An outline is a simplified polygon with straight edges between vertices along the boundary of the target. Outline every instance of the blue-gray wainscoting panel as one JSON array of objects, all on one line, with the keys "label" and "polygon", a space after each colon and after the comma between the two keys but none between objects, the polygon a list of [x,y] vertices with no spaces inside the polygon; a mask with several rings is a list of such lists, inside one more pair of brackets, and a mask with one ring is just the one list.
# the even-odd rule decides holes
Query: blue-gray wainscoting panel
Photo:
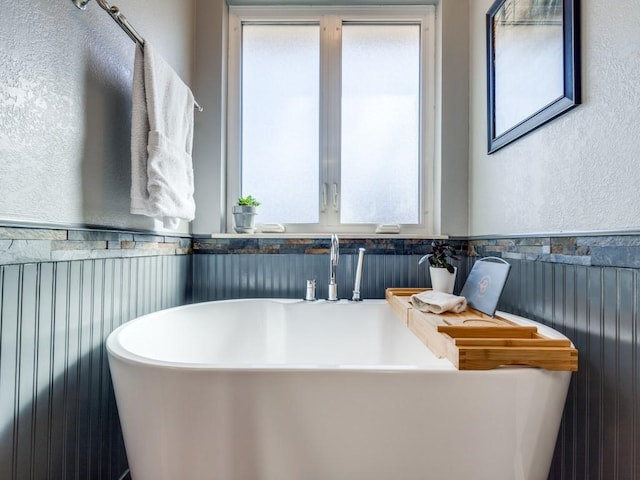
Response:
[{"label": "blue-gray wainscoting panel", "polygon": [[[159,309],[194,301],[249,297],[303,297],[306,279],[316,278],[319,298],[326,297],[329,263],[327,254],[241,254],[237,253],[110,259],[0,266],[0,479],[118,479],[127,468],[102,341],[114,327],[136,316]],[[638,354],[638,319],[640,315],[640,285],[638,269],[554,263],[529,259],[509,259],[513,268],[499,308],[549,324],[568,335],[580,350],[580,370],[573,377],[550,477],[554,480],[622,480],[640,478],[640,410]],[[382,298],[386,287],[429,286],[428,268],[416,265],[420,255],[388,255],[365,255],[362,291],[364,298]],[[357,256],[349,253],[341,256],[338,271],[339,295],[350,299]],[[456,291],[460,288],[474,259],[461,262]]]},{"label": "blue-gray wainscoting panel", "polygon": [[[307,279],[316,279],[317,297],[320,299],[328,297],[329,256],[325,254],[302,254],[203,254],[193,255],[194,271],[193,300],[197,302],[236,298],[267,297],[278,298],[304,298]],[[386,287],[410,287],[431,286],[427,264],[417,265],[421,255],[365,255],[362,280],[361,295],[362,299],[384,298]],[[342,254],[339,259],[337,284],[339,297],[345,299],[351,298],[354,285],[355,271],[358,258],[357,254]],[[456,291],[459,291],[466,276],[465,264],[462,262],[456,285]]]},{"label": "blue-gray wainscoting panel", "polygon": [[586,266],[528,261],[510,260],[513,267],[499,308],[540,321],[562,332],[572,339],[579,351],[579,370],[572,379],[550,476],[551,480],[628,480],[640,478],[640,381],[638,328],[640,313],[640,294],[639,273],[637,269]]},{"label": "blue-gray wainscoting panel", "polygon": [[191,278],[191,257],[185,255],[9,265],[0,267],[0,446],[0,478],[8,480],[44,479],[57,480],[117,480],[126,471],[127,465],[103,341],[114,328],[139,315],[189,302]]}]

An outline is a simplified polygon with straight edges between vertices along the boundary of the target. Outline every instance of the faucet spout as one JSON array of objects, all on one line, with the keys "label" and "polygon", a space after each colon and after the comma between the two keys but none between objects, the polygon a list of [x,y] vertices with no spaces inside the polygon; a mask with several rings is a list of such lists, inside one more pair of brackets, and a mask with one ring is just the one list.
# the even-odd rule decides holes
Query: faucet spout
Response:
[{"label": "faucet spout", "polygon": [[339,241],[337,235],[333,234],[331,237],[330,264],[329,277],[329,284],[328,301],[338,301],[337,286],[337,267],[339,259]]}]

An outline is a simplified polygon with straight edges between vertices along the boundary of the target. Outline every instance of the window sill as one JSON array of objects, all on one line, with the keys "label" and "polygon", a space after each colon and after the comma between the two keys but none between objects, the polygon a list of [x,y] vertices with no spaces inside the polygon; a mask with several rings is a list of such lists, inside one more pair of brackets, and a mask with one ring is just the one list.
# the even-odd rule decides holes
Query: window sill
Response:
[{"label": "window sill", "polygon": [[[231,239],[325,239],[329,239],[332,233],[259,233],[249,234],[227,233],[213,233],[208,235],[203,235],[193,234],[194,238]],[[446,235],[413,234],[411,233],[389,234],[361,233],[336,233],[340,239],[386,239],[419,240],[447,239],[450,237]]]}]

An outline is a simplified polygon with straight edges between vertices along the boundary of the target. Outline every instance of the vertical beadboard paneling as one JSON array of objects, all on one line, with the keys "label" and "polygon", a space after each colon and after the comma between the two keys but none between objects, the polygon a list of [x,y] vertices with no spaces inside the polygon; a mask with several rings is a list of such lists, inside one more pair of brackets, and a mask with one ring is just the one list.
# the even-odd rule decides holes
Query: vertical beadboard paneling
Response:
[{"label": "vertical beadboard paneling", "polygon": [[619,374],[616,389],[618,395],[617,402],[617,414],[616,423],[619,427],[617,432],[616,449],[618,469],[618,478],[633,478],[633,464],[636,454],[633,450],[634,445],[633,418],[634,410],[633,406],[636,399],[633,394],[634,350],[633,336],[635,309],[633,294],[636,290],[635,282],[637,277],[631,269],[618,269],[618,302],[619,306],[618,329],[618,354],[617,365]]},{"label": "vertical beadboard paneling", "polygon": [[32,431],[33,437],[33,457],[31,461],[33,470],[33,478],[46,478],[48,472],[49,458],[48,443],[52,420],[49,407],[51,400],[52,389],[48,388],[52,381],[53,353],[54,349],[53,340],[53,315],[55,280],[54,273],[54,263],[39,264],[38,292],[38,327],[36,331],[36,347],[37,362],[35,370],[34,408],[35,416],[35,427]]},{"label": "vertical beadboard paneling", "polygon": [[633,294],[634,300],[634,316],[632,340],[633,347],[632,352],[632,390],[631,394],[633,399],[632,412],[632,430],[633,428],[632,451],[634,454],[632,465],[632,478],[640,478],[640,370],[639,366],[640,360],[640,338],[638,333],[640,321],[640,276],[636,270],[635,275],[635,289]]},{"label": "vertical beadboard paneling", "polygon": [[[583,421],[588,416],[588,398],[589,380],[588,369],[583,367],[575,373],[571,385],[573,400],[571,406],[574,424],[573,438],[583,438],[583,442],[572,442],[574,459],[572,479],[588,478],[588,472],[587,468],[589,424]],[[572,333],[567,332],[570,337],[576,345],[587,345],[588,335],[588,319],[589,313],[588,290],[589,268],[578,265],[575,272],[575,314]]]},{"label": "vertical beadboard paneling", "polygon": [[[303,298],[305,293],[306,280],[315,279],[317,298],[326,298],[328,293],[329,255],[281,254],[200,254],[193,256],[193,299],[200,302],[213,300],[237,298],[264,297]],[[417,265],[421,255],[385,255],[365,254],[361,291],[362,298],[383,298],[387,287],[418,287],[431,285],[427,265]],[[340,298],[351,298],[354,285],[355,271],[357,264],[357,254],[341,254],[337,271],[338,293]],[[465,262],[461,262],[456,283],[456,291],[460,290],[469,269]]]},{"label": "vertical beadboard paneling", "polygon": [[49,410],[51,421],[48,450],[49,456],[48,467],[49,476],[44,478],[63,478],[65,466],[63,461],[65,448],[66,399],[67,365],[67,354],[69,343],[68,329],[69,295],[69,288],[71,263],[54,263],[55,277],[53,288],[54,299],[53,310],[53,355],[51,369],[51,383],[49,387],[51,392]]},{"label": "vertical beadboard paneling", "polygon": [[8,480],[50,479],[93,480],[117,480],[126,472],[127,465],[109,372],[104,342],[111,330],[139,314],[188,302],[191,271],[191,256],[108,259],[0,266],[0,446],[0,478]]},{"label": "vertical beadboard paneling", "polygon": [[17,418],[15,414],[15,399],[17,391],[18,363],[18,356],[19,348],[18,323],[21,285],[22,267],[16,265],[1,268],[2,290],[1,294],[2,304],[0,310],[1,315],[0,350],[0,427],[1,442],[4,447],[0,449],[0,478],[14,478],[14,461],[16,454],[15,432],[17,425]]},{"label": "vertical beadboard paneling", "polygon": [[[305,293],[306,280],[316,279],[317,298],[326,298],[328,291],[329,262],[328,255],[278,254],[221,254],[219,255],[194,255],[194,301],[205,301],[236,298],[266,297],[279,298],[303,298]],[[368,273],[364,277],[362,291],[365,298],[382,298],[384,294],[384,275],[378,271],[385,269],[384,256],[379,255],[366,257],[365,269]],[[338,271],[339,298],[351,298],[354,278],[354,271],[357,259],[357,255],[341,255]]]},{"label": "vertical beadboard paneling", "polygon": [[[102,410],[104,416],[101,416],[103,447],[100,452],[100,465],[108,466],[101,471],[101,479],[115,479],[123,470],[123,465],[127,465],[120,452],[121,446],[119,430],[119,425],[115,400],[111,386],[111,379],[107,361],[103,358]],[[130,317],[123,312],[128,312],[125,275],[131,262],[120,259],[114,259],[107,263],[110,280],[105,283],[105,321],[103,325],[103,337],[105,338],[126,319]]]},{"label": "vertical beadboard paneling", "polygon": [[[556,301],[561,309],[556,315],[556,324],[558,329],[562,331],[571,338],[575,338],[575,331],[574,327],[575,321],[576,299],[575,283],[576,269],[575,265],[557,265],[556,272],[559,283],[558,287],[561,291],[561,295],[556,295]],[[576,385],[576,379],[574,375],[566,397],[567,413],[568,414],[564,415],[561,427],[559,446],[561,453],[562,471],[573,472],[576,460],[574,455],[575,443],[571,440],[575,438],[576,424],[577,420],[575,416],[576,397],[577,393],[575,389]],[[525,306],[531,302],[524,302]],[[525,265],[530,264],[528,261]]]},{"label": "vertical beadboard paneling", "polygon": [[548,324],[569,336],[579,349],[579,371],[573,375],[550,475],[553,480],[581,480],[585,479],[622,480],[638,478],[640,451],[638,432],[640,426],[638,388],[638,334],[640,286],[638,280],[638,270],[621,268],[578,266],[519,260],[512,260],[513,269],[504,293],[501,308],[533,318]]},{"label": "vertical beadboard paneling", "polygon": [[[316,278],[319,298],[327,297],[328,255],[291,254],[235,254],[95,260],[0,267],[0,443],[0,478],[14,480],[26,478],[67,479],[117,479],[127,469],[103,342],[110,331],[129,319],[156,309],[197,301],[245,297],[302,297],[307,279]],[[580,371],[573,376],[550,478],[555,479],[636,479],[640,469],[638,339],[639,297],[638,270],[578,266],[512,259],[513,268],[499,308],[540,320],[567,334],[580,350]],[[364,298],[382,298],[386,286],[428,286],[428,268],[417,266],[419,255],[365,255],[362,291]],[[341,255],[338,280],[340,298],[350,298],[357,255]],[[458,290],[473,262],[469,260],[461,263]]]},{"label": "vertical beadboard paneling", "polygon": [[21,280],[21,304],[19,308],[18,346],[17,355],[18,366],[16,378],[17,387],[14,408],[16,424],[14,436],[17,453],[15,458],[14,473],[18,478],[31,478],[32,470],[31,458],[33,450],[32,439],[32,431],[34,427],[34,404],[30,400],[34,398],[35,382],[35,371],[37,363],[37,347],[36,343],[38,327],[37,320],[38,284],[37,279],[38,267],[35,263],[23,266]]},{"label": "vertical beadboard paneling", "polygon": [[602,269],[595,268],[589,271],[588,299],[589,297],[588,332],[587,343],[583,346],[576,344],[580,351],[579,368],[588,368],[589,382],[586,394],[588,399],[588,414],[585,420],[588,424],[588,461],[587,466],[588,478],[602,478],[601,461],[601,453],[603,449],[603,382],[603,378],[604,332],[603,324],[605,318],[603,312],[603,280]]},{"label": "vertical beadboard paneling", "polygon": [[603,269],[603,276],[603,350],[602,367],[604,380],[603,385],[603,433],[602,468],[603,478],[618,478],[617,450],[618,410],[618,398],[616,386],[619,380],[618,355],[619,335],[619,322],[617,269]]},{"label": "vertical beadboard paneling", "polygon": [[[106,394],[110,387],[110,379],[105,348],[97,348],[97,382],[96,386],[97,398],[94,407],[93,438],[102,440],[100,444],[94,446],[91,451],[92,478],[100,480],[108,477],[109,471],[103,472],[103,467],[105,463],[105,444],[104,440],[108,438],[107,427],[109,415],[108,406],[108,398]],[[97,330],[99,339],[105,338],[110,334],[113,312],[115,259],[109,259],[104,262],[102,275],[103,279],[102,286],[102,297],[99,314],[100,324]]]}]

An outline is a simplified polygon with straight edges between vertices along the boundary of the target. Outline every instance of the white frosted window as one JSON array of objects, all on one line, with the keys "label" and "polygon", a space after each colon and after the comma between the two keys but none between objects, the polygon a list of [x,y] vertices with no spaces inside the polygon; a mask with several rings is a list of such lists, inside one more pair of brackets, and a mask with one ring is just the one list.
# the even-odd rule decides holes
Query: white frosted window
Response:
[{"label": "white frosted window", "polygon": [[284,223],[288,232],[371,232],[376,224],[402,224],[402,232],[422,232],[430,228],[432,219],[428,205],[433,198],[426,178],[433,165],[435,113],[434,60],[435,9],[431,6],[326,7],[316,5],[307,7],[229,7],[228,155],[227,224],[231,226],[231,208],[238,196],[253,195],[262,203],[258,210],[257,223]]},{"label": "white frosted window", "polygon": [[243,195],[251,194],[261,202],[257,222],[262,223],[318,223],[319,216],[319,25],[252,25],[243,25],[242,38],[242,93],[241,187]]},{"label": "white frosted window", "polygon": [[342,103],[341,136],[341,223],[394,223],[419,224],[420,197],[420,27],[416,25],[347,25],[342,29]]}]

